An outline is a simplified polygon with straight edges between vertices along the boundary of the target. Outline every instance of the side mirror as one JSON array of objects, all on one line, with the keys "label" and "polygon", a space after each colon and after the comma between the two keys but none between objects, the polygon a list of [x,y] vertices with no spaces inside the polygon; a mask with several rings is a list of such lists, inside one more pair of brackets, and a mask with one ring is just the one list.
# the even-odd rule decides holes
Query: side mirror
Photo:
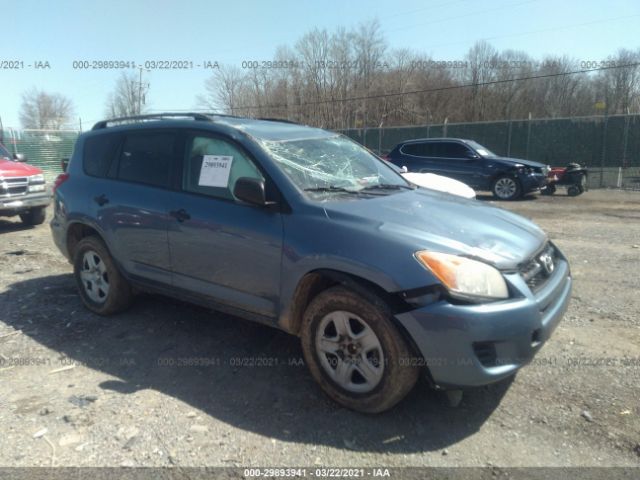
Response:
[{"label": "side mirror", "polygon": [[402,166],[400,170],[402,174],[403,173],[408,173],[408,168],[406,166]]},{"label": "side mirror", "polygon": [[61,161],[61,167],[63,172],[66,172],[68,167],[69,159],[70,158],[62,158]]},{"label": "side mirror", "polygon": [[476,160],[480,158],[480,156],[474,152],[470,150],[468,150],[465,155],[466,159],[471,160]]},{"label": "side mirror", "polygon": [[27,157],[24,154],[16,153],[17,154],[13,154],[13,159],[18,162],[25,162],[27,161]]},{"label": "side mirror", "polygon": [[274,202],[266,202],[265,186],[264,181],[248,177],[241,177],[236,182],[233,193],[236,198],[250,204],[260,206],[265,206],[273,204]]}]

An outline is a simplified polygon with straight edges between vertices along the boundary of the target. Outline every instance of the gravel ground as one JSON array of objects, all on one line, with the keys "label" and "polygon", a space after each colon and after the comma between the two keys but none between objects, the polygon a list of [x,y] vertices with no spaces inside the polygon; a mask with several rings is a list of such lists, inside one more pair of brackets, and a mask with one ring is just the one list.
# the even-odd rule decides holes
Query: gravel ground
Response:
[{"label": "gravel ground", "polygon": [[640,193],[598,190],[576,197],[531,197],[518,202],[498,204],[533,219],[544,228],[570,258],[575,282],[574,296],[566,317],[535,360],[510,381],[466,392],[460,407],[453,408],[422,382],[397,408],[379,416],[366,416],[340,408],[325,398],[306,371],[297,339],[276,330],[158,296],[141,296],[130,311],[112,318],[101,318],[86,311],[77,297],[70,266],[53,246],[47,225],[27,229],[11,218],[0,222],[0,466],[392,466],[640,466],[640,297]]}]

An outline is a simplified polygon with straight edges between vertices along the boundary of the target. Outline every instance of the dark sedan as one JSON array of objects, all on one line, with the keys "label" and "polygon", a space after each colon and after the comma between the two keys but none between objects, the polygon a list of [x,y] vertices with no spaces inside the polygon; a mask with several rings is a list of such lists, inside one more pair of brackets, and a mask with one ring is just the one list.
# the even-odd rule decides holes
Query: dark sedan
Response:
[{"label": "dark sedan", "polygon": [[390,152],[386,159],[399,167],[406,166],[409,172],[428,172],[456,179],[477,190],[491,190],[496,198],[503,200],[514,200],[525,194],[539,190],[546,186],[549,166],[538,162],[499,156],[472,140],[452,138],[433,138],[412,140],[400,143]]}]

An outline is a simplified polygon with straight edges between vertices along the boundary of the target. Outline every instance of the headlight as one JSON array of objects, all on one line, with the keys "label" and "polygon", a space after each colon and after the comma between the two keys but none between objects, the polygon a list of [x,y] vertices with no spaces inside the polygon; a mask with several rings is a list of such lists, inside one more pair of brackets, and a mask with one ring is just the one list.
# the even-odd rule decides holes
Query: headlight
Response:
[{"label": "headlight", "polygon": [[29,177],[29,183],[33,184],[34,183],[44,183],[45,181],[44,175],[42,174],[36,174],[38,175],[33,175]]},{"label": "headlight", "polygon": [[442,282],[452,296],[471,301],[494,300],[508,298],[508,289],[502,274],[495,268],[485,263],[455,255],[426,251],[415,252],[415,258]]}]

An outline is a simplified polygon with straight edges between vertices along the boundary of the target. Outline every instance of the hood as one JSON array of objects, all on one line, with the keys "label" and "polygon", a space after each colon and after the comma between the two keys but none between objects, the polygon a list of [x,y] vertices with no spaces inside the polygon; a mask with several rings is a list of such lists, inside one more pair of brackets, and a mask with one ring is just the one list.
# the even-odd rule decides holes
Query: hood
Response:
[{"label": "hood", "polygon": [[509,157],[503,157],[497,156],[489,158],[492,160],[495,160],[506,163],[517,164],[521,164],[530,167],[541,168],[545,168],[546,164],[534,161],[522,159],[513,158]]},{"label": "hood", "polygon": [[42,173],[42,170],[36,167],[29,165],[25,163],[9,160],[5,158],[0,158],[0,177],[11,177],[28,176]]},{"label": "hood", "polygon": [[397,239],[414,251],[422,249],[469,256],[483,260],[501,269],[513,269],[536,253],[547,240],[545,233],[532,222],[521,216],[485,203],[422,189],[408,191],[369,199],[361,198],[326,202],[324,206],[327,216],[335,221],[355,222],[361,228],[370,229],[373,236],[382,234],[402,238]]}]

